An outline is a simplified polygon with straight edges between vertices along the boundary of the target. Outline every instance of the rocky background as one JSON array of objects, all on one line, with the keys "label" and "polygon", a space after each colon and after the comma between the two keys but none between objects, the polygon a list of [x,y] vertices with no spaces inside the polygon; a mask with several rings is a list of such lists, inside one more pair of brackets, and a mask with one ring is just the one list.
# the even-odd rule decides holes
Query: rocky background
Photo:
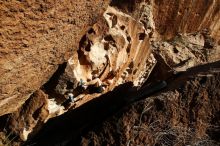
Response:
[{"label": "rocky background", "polygon": [[[81,0],[60,2],[52,0],[48,1],[0,1],[0,71],[2,75],[0,79],[0,131],[2,145],[116,145],[168,145],[219,145],[220,134],[219,115],[220,107],[219,103],[220,85],[219,79],[220,65],[220,0],[205,1],[201,0],[178,1],[164,0],[108,0],[87,1]],[[78,92],[79,85],[82,79],[88,84],[97,80],[104,85],[105,89],[103,93],[83,92]],[[68,93],[74,93],[74,102],[68,102]]]},{"label": "rocky background", "polygon": [[[96,125],[90,130],[83,133],[79,144],[84,146],[91,145],[145,145],[168,146],[175,145],[177,146],[182,145],[205,146],[215,146],[219,145],[220,128],[219,108],[220,108],[219,97],[220,91],[218,90],[220,84],[219,73],[215,73],[211,71],[196,69],[196,71],[190,71],[185,73],[171,81],[168,87],[164,91],[148,97],[147,98],[130,105],[124,108],[112,117],[101,123]],[[69,143],[74,143],[74,141]]]}]

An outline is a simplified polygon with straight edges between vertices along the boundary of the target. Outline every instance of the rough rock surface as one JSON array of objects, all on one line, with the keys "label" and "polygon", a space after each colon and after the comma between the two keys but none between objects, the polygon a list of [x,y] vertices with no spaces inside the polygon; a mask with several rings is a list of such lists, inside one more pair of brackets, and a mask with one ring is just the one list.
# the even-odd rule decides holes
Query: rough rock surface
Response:
[{"label": "rough rock surface", "polygon": [[[2,1],[1,4],[1,46],[1,71],[2,75],[1,82],[1,115],[14,111],[35,91],[41,87],[52,75],[60,64],[68,60],[75,49],[78,48],[78,43],[88,27],[92,25],[97,19],[102,7],[104,7],[107,1],[96,1],[92,2],[76,1],[55,2],[51,1],[45,2],[42,1],[38,2]],[[214,0],[205,2],[201,0],[193,1],[180,1],[176,2],[162,1],[127,1],[121,0],[119,1],[112,1],[111,5],[115,6],[120,10],[130,15],[135,19],[143,23],[147,32],[151,31],[150,35],[154,38],[165,39],[171,38],[178,33],[194,32],[206,29],[210,30],[211,37],[219,41],[220,14],[219,7],[219,0]],[[157,30],[153,35],[152,30]],[[15,102],[19,101],[20,104],[14,104]]]},{"label": "rough rock surface", "polygon": [[[79,1],[67,1],[63,3],[41,2],[30,3],[25,1],[0,2],[2,16],[6,17],[0,28],[1,50],[0,71],[3,75],[0,81],[0,89],[1,93],[0,102],[0,115],[16,110],[21,104],[26,102],[19,110],[10,116],[9,125],[10,130],[23,140],[33,137],[47,120],[62,115],[67,111],[71,112],[100,97],[105,97],[117,87],[132,82],[134,87],[140,88],[143,84],[147,85],[152,83],[170,78],[174,75],[187,71],[196,66],[218,61],[220,57],[220,18],[220,0],[203,1],[199,0],[181,1],[155,0],[148,1],[138,0],[113,0],[103,16],[99,17],[102,11],[99,7],[105,7],[108,1]],[[166,131],[167,126],[176,126],[170,123],[175,116],[171,112],[188,115],[185,120],[190,122],[191,112],[178,111],[174,111],[178,104],[189,104],[194,101],[194,96],[189,97],[190,102],[180,103],[181,95],[195,93],[191,89],[184,91],[168,91],[159,97],[148,98],[146,102],[152,104],[157,101],[166,108],[163,116],[157,109],[157,102],[151,113],[153,117],[162,116],[159,125],[161,129]],[[111,138],[115,131],[110,131],[108,143],[129,144],[136,144],[147,141],[155,144],[155,137],[142,136],[137,140],[127,133],[119,132],[123,138],[120,140]],[[188,130],[184,133],[190,132],[190,126],[180,129],[171,129],[171,135],[159,135],[159,141],[165,138],[171,141],[178,139],[178,130]],[[82,80],[84,85],[103,85],[106,89],[101,93],[93,92],[89,90],[79,91],[77,87],[82,87]],[[202,91],[198,76],[192,83],[195,91]],[[96,136],[99,144],[106,144],[102,136]],[[91,137],[86,136],[81,142],[88,144]],[[204,131],[202,136],[195,135],[191,138],[195,140],[204,136]],[[73,93],[75,98],[70,102],[69,93]],[[161,104],[161,100],[168,105],[175,104],[170,107]],[[133,110],[132,115],[139,104],[135,104]],[[132,135],[139,137],[134,130]],[[195,127],[193,132],[200,129]],[[208,90],[209,83],[204,90]],[[219,110],[217,106],[212,110]],[[162,121],[166,118],[170,122]],[[18,28],[18,32],[12,32]],[[183,122],[179,118],[177,122]],[[130,138],[124,138],[124,134]],[[148,76],[152,77],[147,81]],[[219,87],[216,81],[215,86]],[[142,113],[137,112],[136,116]],[[186,83],[186,87],[191,86]],[[148,91],[142,91],[146,94]],[[13,19],[19,21],[11,21]],[[210,122],[206,120],[206,124]]]},{"label": "rough rock surface", "polygon": [[[97,79],[99,79],[102,85],[105,85],[105,90],[102,94],[103,94],[114,89],[116,87],[127,82],[133,82],[135,86],[141,86],[147,79],[155,65],[156,61],[151,51],[149,44],[149,32],[146,31],[141,23],[136,21],[130,16],[125,14],[118,11],[112,7],[108,7],[108,8],[104,14],[104,18],[105,19],[101,20],[90,29],[87,34],[84,35],[80,42],[79,47],[78,54],[76,54],[69,59],[64,73],[59,80],[58,84],[56,88],[57,93],[61,95],[67,96],[68,93],[73,92],[73,94],[79,85],[81,78],[86,84],[90,84]],[[73,106],[77,107],[90,100],[101,95],[101,94],[92,94],[87,92],[80,94],[74,94],[76,100],[80,100]],[[58,97],[52,97],[56,99]]]},{"label": "rough rock surface", "polygon": [[[200,0],[191,0],[187,1],[183,0],[176,1],[164,0],[139,0],[135,1],[131,0],[113,0],[111,4],[119,9],[124,12],[130,15],[137,20],[144,20],[146,24],[150,24],[149,20],[151,19],[149,14],[149,10],[152,9],[152,14],[155,25],[156,30],[161,38],[166,39],[172,38],[178,33],[191,33],[199,31],[206,29],[210,30],[212,37],[216,39],[219,44],[220,42],[220,12],[219,8],[220,8],[220,0],[212,0],[208,1]],[[140,19],[141,17],[142,15],[142,19]]]},{"label": "rough rock surface", "polygon": [[[10,122],[9,128],[13,129],[13,132],[17,135],[19,135],[22,140],[26,140],[30,133],[33,135],[34,133],[38,132],[38,128],[39,130],[43,124],[41,123],[44,123],[49,114],[48,107],[48,100],[47,102],[48,97],[47,96],[43,91],[39,90],[38,90],[31,96],[19,110],[11,115],[10,116],[9,120],[10,118],[9,124]],[[34,127],[34,131],[33,133],[33,129]]]},{"label": "rough rock surface", "polygon": [[[23,140],[27,139],[29,133],[44,123],[49,119],[60,115],[71,109],[76,108],[89,101],[99,96],[112,90],[116,87],[127,82],[134,82],[134,86],[141,86],[147,79],[156,64],[156,61],[151,51],[149,44],[149,39],[148,34],[151,33],[146,31],[141,23],[136,21],[130,16],[118,11],[112,7],[108,7],[103,16],[94,26],[90,28],[80,41],[77,53],[70,57],[70,58],[64,67],[60,77],[56,75],[56,82],[47,83],[42,89],[49,95],[45,102],[49,103],[45,107],[48,111],[48,115],[43,117],[38,117],[42,120],[33,120],[36,121],[29,124],[33,119],[29,119],[35,113],[28,112],[29,115],[21,115],[24,113],[17,114],[17,117],[11,116],[12,121],[17,121],[24,124],[23,127],[17,128],[12,128],[15,126],[14,122],[11,125],[10,129],[19,135]],[[78,93],[78,86],[81,79],[87,83],[94,81],[98,78],[103,85],[105,85],[105,91],[102,93],[90,93],[86,92]],[[74,100],[77,102],[67,103],[68,93],[73,93],[75,97]],[[22,109],[34,106],[28,102],[27,102],[22,108]],[[25,116],[27,120],[17,119],[22,116]],[[35,105],[39,108],[42,106]],[[37,110],[33,107],[33,111]]]},{"label": "rough rock surface", "polygon": [[29,97],[32,93],[38,89],[45,83],[46,83],[56,70],[59,64],[66,62],[76,49],[81,38],[85,33],[88,28],[94,24],[103,12],[109,2],[108,0],[98,0],[94,1],[78,0],[54,1],[56,0],[42,1],[44,0],[36,1],[37,0],[29,1],[7,1],[5,0],[0,2],[0,72],[1,76],[0,81],[0,115],[10,113],[18,109]]},{"label": "rough rock surface", "polygon": [[177,36],[170,40],[164,41],[156,41],[152,42],[152,47],[154,51],[154,53],[159,55],[160,56],[160,60],[163,60],[170,68],[176,72],[186,71],[188,69],[202,64],[214,62],[220,60],[220,45],[219,45],[215,42],[213,40],[207,32],[203,33],[197,33],[199,32],[195,33],[183,34],[178,34]]},{"label": "rough rock surface", "polygon": [[128,145],[126,146],[143,145],[169,146],[173,145],[178,146],[182,145],[205,146],[215,146],[220,145],[220,119],[219,115],[220,109],[220,104],[219,100],[220,94],[220,74],[218,69],[218,73],[213,72],[205,68],[203,72],[197,70],[186,77],[177,78],[170,83],[167,90],[131,105],[128,106],[118,113],[104,122],[97,125],[88,132],[82,134],[82,138],[80,144],[84,146],[91,145]]}]

